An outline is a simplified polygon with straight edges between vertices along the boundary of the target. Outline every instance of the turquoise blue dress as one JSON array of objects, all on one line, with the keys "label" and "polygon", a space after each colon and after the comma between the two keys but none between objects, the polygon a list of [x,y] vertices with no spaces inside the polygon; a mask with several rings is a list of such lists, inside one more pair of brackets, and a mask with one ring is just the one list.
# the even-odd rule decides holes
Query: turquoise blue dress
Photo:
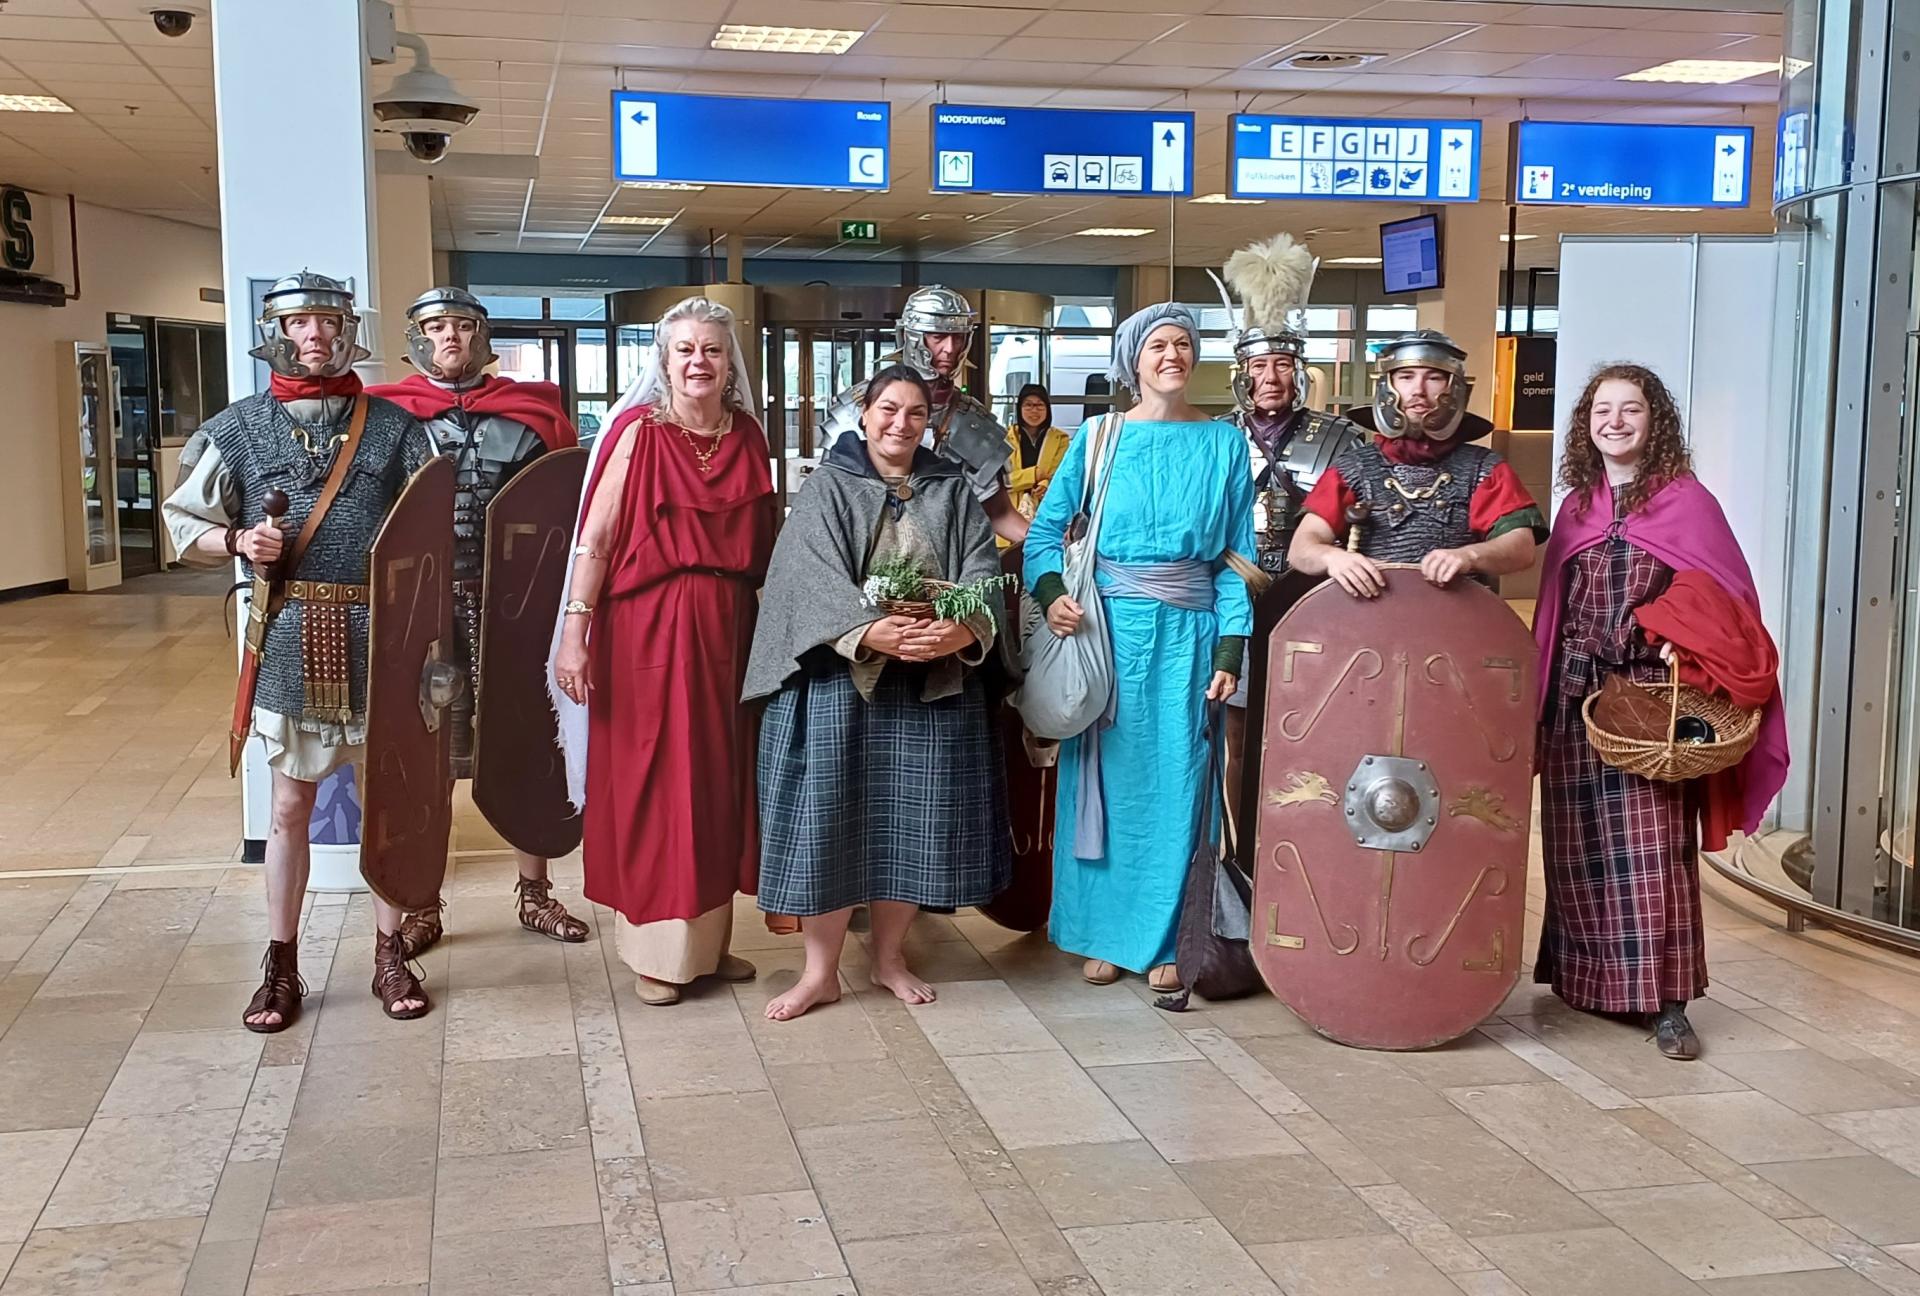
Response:
[{"label": "turquoise blue dress", "polygon": [[[1114,648],[1117,694],[1114,722],[1101,736],[1102,785],[1107,817],[1106,857],[1094,861],[1075,858],[1077,739],[1067,740],[1061,751],[1050,939],[1062,950],[1138,972],[1173,961],[1183,882],[1194,848],[1206,761],[1205,698],[1219,638],[1252,634],[1252,608],[1245,582],[1225,564],[1226,550],[1253,555],[1253,480],[1245,436],[1226,422],[1128,422],[1120,437],[1098,542],[1099,557],[1133,565],[1200,558],[1214,567],[1212,611],[1187,610],[1145,597],[1105,597],[1103,602]],[[1089,422],[1080,427],[1031,527],[1026,543],[1024,575],[1029,583],[1062,569],[1064,534],[1082,499]]]}]

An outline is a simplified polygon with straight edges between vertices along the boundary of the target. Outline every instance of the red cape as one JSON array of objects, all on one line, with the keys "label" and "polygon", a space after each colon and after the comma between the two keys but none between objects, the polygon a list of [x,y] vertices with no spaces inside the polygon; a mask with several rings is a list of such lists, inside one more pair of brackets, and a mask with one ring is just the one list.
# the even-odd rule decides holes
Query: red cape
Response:
[{"label": "red cape", "polygon": [[457,406],[475,414],[505,417],[532,429],[550,451],[578,445],[577,431],[564,411],[562,392],[554,383],[517,381],[490,374],[473,386],[455,391],[438,385],[423,374],[415,373],[400,382],[368,387],[369,394],[390,400],[421,421],[439,417]]}]

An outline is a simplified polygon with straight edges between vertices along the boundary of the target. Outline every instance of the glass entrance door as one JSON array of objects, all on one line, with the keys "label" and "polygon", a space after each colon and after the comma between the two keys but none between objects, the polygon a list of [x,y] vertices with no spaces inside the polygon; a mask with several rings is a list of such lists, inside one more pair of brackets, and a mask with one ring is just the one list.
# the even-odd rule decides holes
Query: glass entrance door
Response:
[{"label": "glass entrance door", "polygon": [[858,323],[854,324],[778,325],[764,330],[766,352],[763,359],[766,387],[766,425],[775,456],[776,487],[785,492],[827,447],[818,443],[818,427],[838,394],[872,374],[895,345],[894,329],[890,323]]},{"label": "glass entrance door", "polygon": [[560,328],[497,327],[493,334],[493,348],[498,358],[498,371],[500,376],[518,381],[542,381],[554,383],[561,388],[567,409],[573,409],[576,397],[573,358],[568,330]]}]

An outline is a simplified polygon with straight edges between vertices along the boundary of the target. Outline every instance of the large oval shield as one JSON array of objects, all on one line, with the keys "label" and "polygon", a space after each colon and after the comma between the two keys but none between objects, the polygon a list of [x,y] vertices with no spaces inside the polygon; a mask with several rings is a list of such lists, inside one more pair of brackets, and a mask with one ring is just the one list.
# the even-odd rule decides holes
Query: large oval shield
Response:
[{"label": "large oval shield", "polygon": [[453,631],[452,600],[453,513],[455,472],[451,458],[435,457],[416,473],[388,515],[370,552],[370,608],[367,749],[363,793],[362,873],[376,896],[404,910],[428,909],[438,900],[445,871],[451,822],[449,729],[442,721],[444,705],[461,680],[447,659]]},{"label": "large oval shield", "polygon": [[1535,646],[1529,630],[1496,594],[1472,581],[1441,589],[1421,580],[1415,568],[1391,564],[1384,596],[1359,601],[1328,581],[1300,600],[1271,633],[1254,894],[1253,954],[1274,993],[1317,1031],[1344,1043],[1383,1050],[1435,1046],[1471,1030],[1498,1008],[1516,980],[1520,965],[1530,821],[1536,697]]},{"label": "large oval shield", "polygon": [[[1002,703],[999,719],[1013,859],[1012,880],[1007,890],[979,908],[982,915],[1011,930],[1029,932],[1044,928],[1050,916],[1058,744],[1041,744],[1028,733],[1015,705]],[[1021,636],[1031,630],[1022,619],[1031,601],[1020,596],[1023,549],[1016,546],[1001,552],[1001,569],[1017,578],[1009,591],[1002,622],[1003,661],[1018,661]]]},{"label": "large oval shield", "polygon": [[489,503],[481,626],[480,685],[475,724],[474,803],[489,823],[515,848],[548,859],[566,855],[580,845],[583,821],[568,801],[564,761],[558,746],[558,723],[547,690],[547,660],[565,583],[568,558],[589,451],[576,447],[545,453],[517,474]]}]

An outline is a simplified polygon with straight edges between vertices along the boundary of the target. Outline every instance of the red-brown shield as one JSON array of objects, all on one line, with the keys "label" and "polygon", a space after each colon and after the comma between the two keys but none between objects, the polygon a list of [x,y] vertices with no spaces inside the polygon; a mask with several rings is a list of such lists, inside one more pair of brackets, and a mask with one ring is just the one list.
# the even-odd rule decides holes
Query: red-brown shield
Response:
[{"label": "red-brown shield", "polygon": [[[1057,776],[1052,758],[1059,750],[1057,744],[1042,750],[1028,734],[1015,706],[1002,704],[999,717],[1013,855],[1012,881],[1007,890],[979,909],[982,914],[1003,927],[1022,932],[1038,930],[1048,922],[1052,896],[1052,864]],[[1002,552],[1002,570],[1016,576],[1002,621],[1007,661],[1018,661],[1023,612],[1018,581],[1023,550],[1017,546]]]},{"label": "red-brown shield", "polygon": [[547,690],[547,662],[556,618],[564,590],[569,549],[589,453],[584,447],[547,452],[516,475],[489,503],[481,633],[480,686],[475,726],[474,803],[490,824],[515,848],[546,859],[567,855],[581,843],[582,820],[568,801],[564,761],[558,746],[557,720]]},{"label": "red-brown shield", "polygon": [[434,457],[413,477],[389,514],[370,552],[370,607],[367,751],[363,793],[362,873],[375,895],[404,910],[426,909],[436,903],[444,877],[451,821],[449,729],[441,722],[444,706],[460,680],[446,659],[453,631],[451,578],[455,470],[449,457]]},{"label": "red-brown shield", "polygon": [[1384,1050],[1435,1046],[1472,1029],[1498,1008],[1516,980],[1520,963],[1526,886],[1537,682],[1533,636],[1493,592],[1471,581],[1440,589],[1420,579],[1416,568],[1392,565],[1383,597],[1358,601],[1328,581],[1299,600],[1267,641],[1269,676],[1254,894],[1253,953],[1272,991],[1314,1029],[1343,1043]]}]

